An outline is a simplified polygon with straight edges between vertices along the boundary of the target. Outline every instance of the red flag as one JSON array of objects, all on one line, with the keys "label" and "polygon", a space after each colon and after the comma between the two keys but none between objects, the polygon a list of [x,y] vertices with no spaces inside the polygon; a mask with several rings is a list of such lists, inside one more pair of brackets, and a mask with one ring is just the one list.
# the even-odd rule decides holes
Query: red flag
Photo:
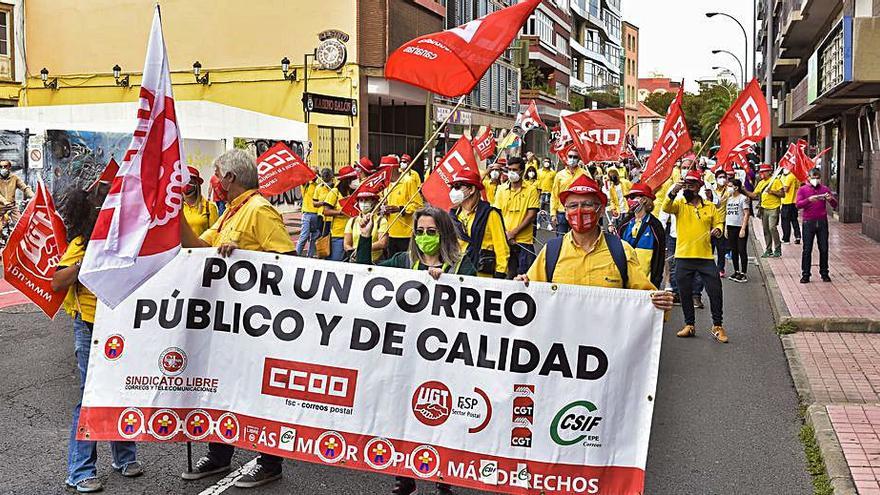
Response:
[{"label": "red flag", "polygon": [[148,45],[140,91],[137,126],[130,145],[99,214],[80,270],[79,281],[88,288],[105,304],[112,308],[117,305],[176,256],[181,246],[179,226],[184,185],[189,182],[189,173],[182,156],[182,140],[178,132],[167,53],[162,32],[161,19],[158,6],[155,11]]},{"label": "red flag", "polygon": [[[808,143],[802,139],[795,144],[791,144],[789,148],[789,152],[793,151],[794,155],[793,163],[786,162],[784,165],[781,161],[781,165],[790,170],[797,177],[800,182],[806,182],[809,177],[809,173],[815,166],[815,160],[825,154],[831,147],[827,148],[812,158],[806,155]],[[789,153],[787,153],[783,160],[787,157]]]},{"label": "red flag", "polygon": [[465,137],[461,137],[430,175],[423,185],[422,192],[426,201],[433,206],[447,210],[453,206],[449,198],[449,194],[453,176],[457,174],[464,169],[478,170],[478,165],[475,159],[473,146]]},{"label": "red flag", "polygon": [[618,161],[626,143],[624,135],[626,127],[624,109],[620,108],[589,111],[585,110],[561,117],[570,133],[581,157],[584,162],[601,161]]},{"label": "red flag", "polygon": [[388,57],[385,68],[385,77],[402,81],[447,97],[454,97],[470,93],[495,60],[508,48],[526,20],[542,0],[526,0],[455,28],[422,36],[403,44]]},{"label": "red flag", "polygon": [[778,164],[779,167],[792,171],[799,180],[805,181],[807,179],[800,179],[799,173],[795,171],[799,168],[798,159],[798,145],[794,143],[790,143],[787,151],[780,160]]},{"label": "red flag", "polygon": [[52,292],[51,283],[58,262],[67,248],[66,231],[62,220],[55,210],[54,202],[40,178],[38,182],[36,194],[28,204],[8,240],[7,245],[2,254],[4,269],[4,278],[14,287],[36,304],[48,317],[53,318],[65,298],[66,291]]},{"label": "red flag", "polygon": [[360,212],[357,206],[357,196],[359,192],[366,191],[378,192],[388,187],[391,181],[391,168],[387,167],[382,167],[376,172],[365,179],[351,195],[344,199],[340,202],[342,212],[349,217],[357,216]]},{"label": "red flag", "polygon": [[536,128],[542,128],[546,129],[546,126],[540,118],[535,101],[531,100],[525,112],[518,114],[515,122],[514,129],[521,129],[520,135],[524,135]]},{"label": "red flag", "polygon": [[715,159],[720,163],[726,163],[732,154],[744,151],[758,142],[769,134],[771,130],[770,112],[765,98],[756,79],[753,79],[745,88],[731,107],[726,113],[719,124],[721,146]]},{"label": "red flag", "polygon": [[87,191],[91,191],[97,187],[100,183],[111,184],[118,173],[119,169],[119,165],[114,158],[111,157],[110,161],[101,174],[87,189]]},{"label": "red flag", "polygon": [[309,168],[301,158],[297,155],[283,142],[278,142],[259,157],[257,163],[260,193],[266,196],[278,195],[307,183],[315,179],[316,175],[313,170]]},{"label": "red flag", "polygon": [[671,175],[676,161],[692,149],[693,145],[689,132],[682,107],[683,95],[683,84],[676,97],[670,104],[661,136],[653,148],[642,176],[641,181],[656,191]]},{"label": "red flag", "polygon": [[481,160],[486,160],[495,153],[497,143],[491,127],[486,127],[485,131],[473,140],[472,144]]}]

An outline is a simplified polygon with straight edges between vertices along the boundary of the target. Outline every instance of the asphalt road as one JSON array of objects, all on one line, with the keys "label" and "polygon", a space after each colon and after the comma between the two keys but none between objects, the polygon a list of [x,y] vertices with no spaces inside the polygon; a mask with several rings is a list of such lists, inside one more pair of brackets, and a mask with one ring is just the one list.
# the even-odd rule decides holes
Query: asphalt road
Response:
[{"label": "asphalt road", "polygon": [[[647,494],[812,494],[801,445],[797,438],[799,427],[796,398],[779,340],[774,333],[769,306],[755,266],[750,284],[724,283],[730,344],[720,345],[709,337],[709,309],[698,310],[698,336],[688,340],[674,338],[683,321],[677,308],[666,326],[660,365],[660,375],[647,469]],[[52,323],[28,306],[0,309],[0,336],[3,346],[0,368],[0,494],[69,494],[64,485],[70,413],[79,393],[70,320],[62,314]],[[99,474],[110,494],[177,494],[222,493],[213,480],[184,483],[178,476],[185,466],[185,445],[148,443],[139,445],[139,456],[148,474],[130,481],[110,471],[108,444],[99,445]],[[304,493],[322,495],[390,493],[391,478],[314,464],[286,462],[284,481],[255,492],[265,494]],[[234,462],[245,463],[254,455],[239,451]],[[434,493],[431,485],[424,485],[421,493]],[[196,454],[205,451],[203,446],[195,445]],[[231,487],[226,494],[240,492]]]}]

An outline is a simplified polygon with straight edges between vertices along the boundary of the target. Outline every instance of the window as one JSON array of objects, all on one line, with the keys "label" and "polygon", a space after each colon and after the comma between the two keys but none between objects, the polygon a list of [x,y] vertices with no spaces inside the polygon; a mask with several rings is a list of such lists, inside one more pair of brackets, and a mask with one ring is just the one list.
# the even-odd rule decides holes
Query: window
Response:
[{"label": "window", "polygon": [[12,27],[10,22],[11,12],[4,10],[0,10],[0,55],[5,56],[10,56],[10,34]]},{"label": "window", "polygon": [[553,47],[553,27],[552,20],[544,13],[540,11],[536,11],[536,24],[537,34],[542,42]]},{"label": "window", "polygon": [[589,13],[594,16],[598,18],[600,17],[600,0],[589,0]]},{"label": "window", "polygon": [[563,35],[556,34],[556,48],[560,55],[564,56],[568,56],[569,50],[569,46],[568,39]]},{"label": "window", "polygon": [[604,11],[603,14],[604,20],[609,32],[609,35],[613,38],[619,40],[621,39],[621,20],[617,17],[608,11]]}]

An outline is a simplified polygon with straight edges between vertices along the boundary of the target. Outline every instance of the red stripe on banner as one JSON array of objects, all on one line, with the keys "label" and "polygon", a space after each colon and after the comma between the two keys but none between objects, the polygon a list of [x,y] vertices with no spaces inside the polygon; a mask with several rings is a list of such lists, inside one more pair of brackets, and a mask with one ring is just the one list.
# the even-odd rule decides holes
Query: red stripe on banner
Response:
[{"label": "red stripe on banner", "polygon": [[557,493],[564,494],[641,494],[644,490],[644,470],[632,467],[559,464],[488,455],[407,441],[284,423],[212,409],[111,407],[82,407],[77,438],[91,441],[130,440],[141,442],[177,442],[194,441],[227,443],[245,449],[318,464],[335,464],[347,468],[442,482],[465,487],[502,493],[517,494]]}]

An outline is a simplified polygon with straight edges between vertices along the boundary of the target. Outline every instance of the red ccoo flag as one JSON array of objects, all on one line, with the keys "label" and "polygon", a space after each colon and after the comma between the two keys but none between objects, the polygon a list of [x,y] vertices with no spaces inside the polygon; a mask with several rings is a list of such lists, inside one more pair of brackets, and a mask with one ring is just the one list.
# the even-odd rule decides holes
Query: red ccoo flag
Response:
[{"label": "red ccoo flag", "polygon": [[486,127],[485,131],[473,140],[472,144],[481,160],[486,160],[495,153],[497,144],[493,133],[491,127]]},{"label": "red ccoo flag", "polygon": [[618,161],[626,144],[625,133],[625,118],[624,109],[620,108],[613,109],[588,111],[586,110],[571,114],[562,117],[562,121],[567,128],[582,159],[586,163],[594,161]]},{"label": "red ccoo flag", "polygon": [[478,170],[478,165],[475,159],[474,150],[470,142],[463,135],[434,170],[425,182],[422,188],[422,192],[426,201],[433,206],[447,210],[453,206],[449,198],[449,194],[453,176],[457,174],[464,169]]},{"label": "red ccoo flag", "polygon": [[737,99],[721,120],[719,127],[721,145],[716,157],[718,163],[727,163],[733,154],[742,153],[768,135],[771,129],[771,125],[769,109],[765,98],[756,79],[753,79],[741,93]]},{"label": "red ccoo flag", "polygon": [[116,306],[175,257],[181,246],[179,225],[183,200],[182,187],[189,182],[189,173],[182,156],[182,141],[177,125],[167,53],[162,32],[161,18],[158,5],[154,14],[141,85],[137,123],[131,143],[100,212],[86,250],[78,280],[95,294],[98,299],[111,308]]},{"label": "red ccoo flag", "polygon": [[422,36],[405,43],[388,57],[385,68],[385,77],[405,82],[447,97],[457,97],[468,93],[473,89],[496,59],[506,50],[527,19],[541,2],[541,0],[526,0],[455,28]]},{"label": "red ccoo flag", "polygon": [[315,179],[316,175],[305,163],[301,158],[297,155],[283,142],[278,142],[258,158],[257,163],[260,193],[266,196],[278,195],[307,183]]},{"label": "red ccoo flag", "polygon": [[378,192],[388,187],[391,181],[391,169],[387,167],[382,167],[363,181],[353,193],[341,201],[341,211],[346,215],[350,217],[357,216],[360,212],[357,206],[357,197],[359,192],[368,191]]},{"label": "red ccoo flag", "polygon": [[25,209],[21,218],[12,232],[2,255],[4,270],[4,278],[14,287],[36,304],[48,317],[54,318],[66,295],[66,291],[53,292],[51,288],[51,283],[58,262],[67,248],[66,231],[62,220],[55,210],[54,202],[39,178],[36,193]]},{"label": "red ccoo flag", "polygon": [[671,176],[675,163],[692,148],[693,144],[690,136],[682,107],[683,95],[683,83],[676,97],[670,104],[661,137],[654,146],[642,176],[641,182],[656,190]]}]

